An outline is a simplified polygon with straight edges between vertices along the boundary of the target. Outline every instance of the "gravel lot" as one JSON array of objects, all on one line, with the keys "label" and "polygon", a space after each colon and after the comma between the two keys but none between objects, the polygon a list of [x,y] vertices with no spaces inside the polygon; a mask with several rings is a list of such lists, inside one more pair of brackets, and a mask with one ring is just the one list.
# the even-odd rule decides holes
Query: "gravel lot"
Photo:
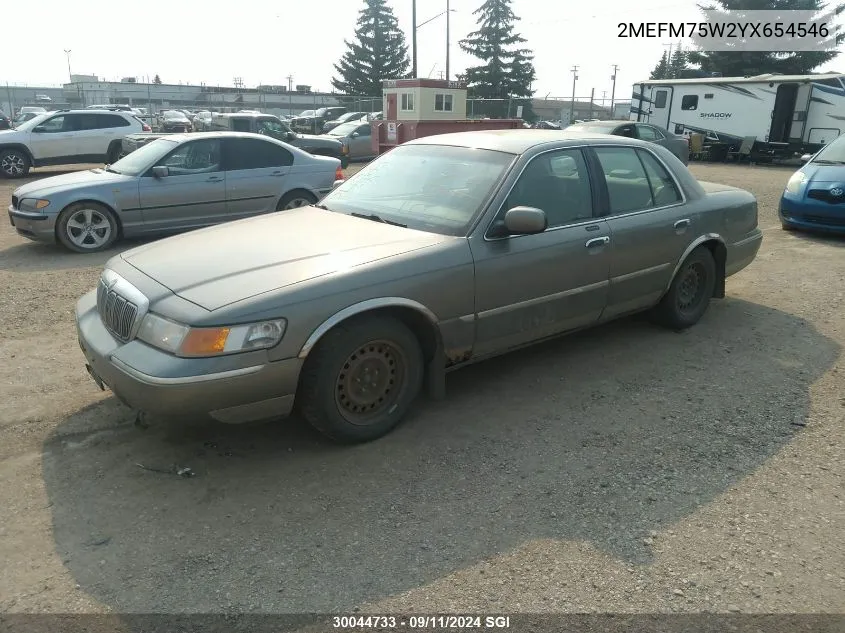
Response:
[{"label": "gravel lot", "polygon": [[[146,431],[133,426],[133,415],[87,378],[72,321],[74,300],[93,286],[108,254],[81,256],[17,238],[7,222],[0,231],[0,297],[4,326],[0,372],[0,560],[0,612],[297,612],[333,610],[531,612],[845,612],[844,481],[845,240],[782,232],[776,216],[776,201],[792,169],[762,166],[693,165],[698,178],[749,188],[759,197],[765,240],[757,262],[728,282],[728,299],[716,301],[699,326],[678,335],[633,318],[450,374],[446,402],[423,402],[406,424],[382,441],[350,449],[328,445],[299,421],[230,428],[200,420],[154,420]],[[197,476],[183,478],[138,467],[190,466]],[[13,186],[1,181],[0,198],[6,205]],[[56,172],[37,169],[34,178]]]}]

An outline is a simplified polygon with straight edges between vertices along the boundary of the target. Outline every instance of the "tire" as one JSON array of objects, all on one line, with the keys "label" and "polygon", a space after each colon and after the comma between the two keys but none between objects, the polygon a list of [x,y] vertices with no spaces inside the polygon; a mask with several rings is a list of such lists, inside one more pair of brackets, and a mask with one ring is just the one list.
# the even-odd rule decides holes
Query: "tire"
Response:
[{"label": "tire", "polygon": [[[339,443],[358,443],[371,441],[386,435],[399,424],[422,389],[424,373],[424,358],[416,337],[404,324],[392,318],[377,316],[364,316],[340,324],[326,334],[308,357],[301,379],[298,396],[300,412],[311,425],[327,437]],[[359,386],[362,379],[370,381],[370,392]]]},{"label": "tire", "polygon": [[795,228],[789,225],[784,222],[781,222],[781,226],[782,230],[789,232],[795,232],[796,230]]},{"label": "tire", "polygon": [[314,204],[317,202],[317,198],[309,192],[304,190],[294,190],[284,195],[280,200],[276,208],[277,211],[288,210]]},{"label": "tire", "polygon": [[56,235],[60,243],[70,250],[81,253],[90,253],[99,252],[107,249],[117,240],[119,233],[119,228],[115,217],[111,210],[104,205],[93,202],[83,202],[71,205],[61,212],[56,224]]},{"label": "tire", "polygon": [[654,320],[666,327],[676,330],[683,330],[696,324],[707,310],[716,285],[716,265],[712,254],[708,248],[700,246],[689,255],[678,270],[667,293],[653,311]]},{"label": "tire", "polygon": [[344,169],[348,168],[350,161],[349,157],[345,155],[337,157],[341,162],[341,168]]},{"label": "tire", "polygon": [[25,152],[15,149],[0,150],[0,174],[7,178],[20,178],[24,177],[28,174],[31,167],[31,162],[28,156]]},{"label": "tire", "polygon": [[121,153],[121,142],[113,142],[109,147],[107,154],[107,163],[111,164],[115,162],[120,159]]}]

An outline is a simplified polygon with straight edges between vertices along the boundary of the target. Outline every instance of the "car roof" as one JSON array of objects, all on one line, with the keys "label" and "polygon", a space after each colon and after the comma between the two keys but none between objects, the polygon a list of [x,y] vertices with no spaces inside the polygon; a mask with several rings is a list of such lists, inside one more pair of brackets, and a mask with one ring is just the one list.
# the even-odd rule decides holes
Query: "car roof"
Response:
[{"label": "car roof", "polygon": [[573,129],[556,130],[526,129],[489,130],[450,133],[419,138],[408,141],[404,145],[424,144],[429,145],[446,145],[490,150],[514,154],[522,154],[538,146],[554,144],[562,147],[582,145],[586,140],[593,144],[628,144],[641,147],[650,147],[650,143],[644,141],[583,130]]},{"label": "car roof", "polygon": [[181,142],[185,140],[194,140],[208,138],[247,138],[258,139],[282,145],[288,148],[292,148],[299,152],[304,151],[266,135],[248,132],[228,131],[209,131],[205,132],[170,134],[160,137],[169,140],[173,140],[176,142]]}]

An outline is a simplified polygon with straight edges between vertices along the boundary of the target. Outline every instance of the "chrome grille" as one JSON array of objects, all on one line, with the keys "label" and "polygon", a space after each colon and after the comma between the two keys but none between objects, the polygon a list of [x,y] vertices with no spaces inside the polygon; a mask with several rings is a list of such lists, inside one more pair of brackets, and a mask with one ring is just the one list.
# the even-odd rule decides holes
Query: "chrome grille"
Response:
[{"label": "chrome grille", "polygon": [[135,319],[138,313],[138,306],[124,298],[108,287],[104,281],[100,280],[97,287],[97,308],[101,319],[106,328],[119,338],[126,341],[130,338]]}]

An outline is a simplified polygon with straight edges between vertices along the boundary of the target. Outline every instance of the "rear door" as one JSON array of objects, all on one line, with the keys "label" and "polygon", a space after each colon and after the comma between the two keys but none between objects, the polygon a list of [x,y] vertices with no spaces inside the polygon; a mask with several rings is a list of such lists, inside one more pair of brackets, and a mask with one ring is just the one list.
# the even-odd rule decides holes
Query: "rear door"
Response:
[{"label": "rear door", "polygon": [[606,211],[606,219],[611,233],[610,282],[607,308],[602,319],[608,319],[649,307],[657,302],[667,289],[676,265],[695,233],[697,217],[689,213],[679,186],[665,166],[651,151],[620,146],[593,147],[608,195],[609,207]]},{"label": "rear door", "polygon": [[113,142],[122,140],[125,135],[133,133],[135,131],[129,119],[125,116],[117,114],[98,114],[97,117],[98,142],[97,149],[105,156]]},{"label": "rear door", "polygon": [[70,115],[77,120],[77,128],[78,150],[81,156],[94,162],[104,159],[107,153],[110,139],[103,125],[107,123],[105,117],[114,116],[119,119],[120,116],[91,113]]},{"label": "rear door", "polygon": [[225,173],[223,169],[221,140],[217,138],[207,138],[183,143],[158,162],[156,166],[167,166],[170,174],[160,178],[154,176],[151,169],[140,178],[139,193],[145,232],[170,231],[182,230],[215,224],[227,220]]},{"label": "rear door", "polygon": [[277,210],[277,204],[286,188],[286,182],[294,159],[293,154],[284,147],[270,140],[243,137],[225,139],[224,144],[226,183],[226,202],[227,216],[232,220]]}]

